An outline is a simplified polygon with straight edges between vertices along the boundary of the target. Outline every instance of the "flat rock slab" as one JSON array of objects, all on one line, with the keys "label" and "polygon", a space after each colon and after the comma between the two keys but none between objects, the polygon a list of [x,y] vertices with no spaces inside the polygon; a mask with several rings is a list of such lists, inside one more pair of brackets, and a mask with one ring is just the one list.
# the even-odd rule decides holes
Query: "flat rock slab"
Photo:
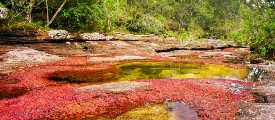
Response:
[{"label": "flat rock slab", "polygon": [[89,62],[105,62],[120,61],[135,60],[140,60],[149,59],[148,57],[136,56],[128,56],[124,55],[126,56],[122,56],[108,57],[93,57],[88,59]]},{"label": "flat rock slab", "polygon": [[265,97],[265,101],[269,103],[275,103],[275,86],[260,86],[258,87],[253,88],[250,90],[254,93],[257,93],[261,96]]},{"label": "flat rock slab", "polygon": [[9,51],[1,56],[0,57],[1,60],[0,65],[0,73],[4,72],[5,73],[8,71],[12,72],[12,68],[28,66],[29,65],[34,65],[42,63],[49,62],[57,61],[63,59],[63,58],[56,55],[49,54],[45,52],[41,51],[40,51],[26,47],[17,47],[17,48],[10,51]]},{"label": "flat rock slab", "polygon": [[124,81],[122,82],[118,82],[106,83],[99,85],[95,85],[87,86],[75,89],[73,89],[77,92],[90,91],[95,91],[99,90],[106,91],[110,91],[115,93],[119,93],[127,91],[133,91],[139,88],[141,88],[152,85],[152,83],[144,82],[136,82],[128,81]]},{"label": "flat rock slab", "polygon": [[273,103],[249,103],[243,102],[245,103],[242,103],[240,111],[240,119],[243,120],[274,120],[275,118],[275,104]]}]

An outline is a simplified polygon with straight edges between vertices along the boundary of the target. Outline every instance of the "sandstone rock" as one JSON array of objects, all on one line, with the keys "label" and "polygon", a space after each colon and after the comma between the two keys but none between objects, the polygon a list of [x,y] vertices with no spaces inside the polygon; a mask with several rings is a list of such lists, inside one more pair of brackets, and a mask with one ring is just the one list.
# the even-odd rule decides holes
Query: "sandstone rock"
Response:
[{"label": "sandstone rock", "polygon": [[134,36],[136,35],[131,34],[127,34],[123,36],[127,39],[125,40],[136,40],[138,39]]},{"label": "sandstone rock", "polygon": [[0,6],[0,19],[6,19],[6,18],[8,14],[8,9],[4,8],[1,8]]},{"label": "sandstone rock", "polygon": [[273,103],[252,103],[246,102],[242,102],[240,103],[239,104],[240,112],[239,112],[241,120],[274,120],[275,118],[275,104]]},{"label": "sandstone rock", "polygon": [[119,38],[112,36],[106,36],[106,39],[107,41],[112,40],[117,40]]},{"label": "sandstone rock", "polygon": [[131,34],[127,34],[118,32],[114,32],[113,35],[115,37],[120,40],[131,41],[138,41],[136,40],[144,41],[159,40],[159,37],[157,35],[153,34],[137,35]]},{"label": "sandstone rock", "polygon": [[[77,37],[75,38],[82,40],[106,40],[106,37],[102,34],[95,32],[91,33],[84,33],[77,35]],[[108,39],[113,39],[109,37],[108,37]]]},{"label": "sandstone rock", "polygon": [[275,103],[275,86],[271,86],[265,85],[267,86],[262,86],[256,87],[251,89],[252,92],[255,93],[259,94],[261,96],[265,97],[265,102],[271,103]]},{"label": "sandstone rock", "polygon": [[136,56],[117,56],[113,57],[95,57],[88,59],[88,61],[93,62],[105,62],[120,61],[135,60],[140,60],[149,59],[148,57]]},{"label": "sandstone rock", "polygon": [[65,30],[50,30],[52,31],[48,31],[48,35],[52,38],[50,39],[59,39],[57,40],[63,39],[67,39],[67,38],[69,34],[69,32]]},{"label": "sandstone rock", "polygon": [[13,69],[17,67],[23,67],[31,65],[34,65],[42,63],[49,62],[57,61],[63,59],[63,58],[56,55],[49,54],[45,52],[36,50],[26,47],[17,47],[19,48],[10,51],[6,53],[1,56],[0,57],[2,60],[0,63],[0,73],[7,73],[12,72]]},{"label": "sandstone rock", "polygon": [[140,40],[145,41],[158,40],[159,38],[157,35],[153,34],[149,34],[147,35],[135,35],[136,39]]},{"label": "sandstone rock", "polygon": [[193,50],[205,50],[216,49],[220,49],[227,48],[232,46],[236,46],[236,44],[234,42],[230,41],[224,42],[226,41],[219,40],[209,39],[205,39],[202,41],[192,41],[186,45],[185,46],[185,47],[189,47]]},{"label": "sandstone rock", "polygon": [[120,40],[124,40],[127,41],[127,40],[131,41],[134,40],[138,40],[136,36],[132,34],[127,34],[116,32],[112,34]]}]

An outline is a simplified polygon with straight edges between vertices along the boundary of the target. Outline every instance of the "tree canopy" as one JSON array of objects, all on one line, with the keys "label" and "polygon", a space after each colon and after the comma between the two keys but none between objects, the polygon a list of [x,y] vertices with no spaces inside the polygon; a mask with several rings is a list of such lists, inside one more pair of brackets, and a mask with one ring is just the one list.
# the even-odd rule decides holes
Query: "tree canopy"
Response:
[{"label": "tree canopy", "polygon": [[236,42],[241,45],[249,45],[262,55],[271,54],[274,56],[275,42],[275,0],[50,0],[4,0],[0,3],[10,10],[9,18],[4,22],[8,25],[21,22],[34,24],[42,26],[48,26],[55,29],[64,29],[75,32],[83,32],[90,31],[107,32],[120,31],[136,33],[152,33],[164,36],[173,36],[183,40],[188,39],[211,38],[237,41]]}]

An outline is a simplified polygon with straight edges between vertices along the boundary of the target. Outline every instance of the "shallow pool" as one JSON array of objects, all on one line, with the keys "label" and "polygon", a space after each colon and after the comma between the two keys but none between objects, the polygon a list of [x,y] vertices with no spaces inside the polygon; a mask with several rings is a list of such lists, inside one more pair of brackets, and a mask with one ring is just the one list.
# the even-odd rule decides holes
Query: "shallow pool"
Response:
[{"label": "shallow pool", "polygon": [[49,78],[50,80],[66,82],[75,83],[94,83],[102,82],[125,81],[130,81],[144,79],[153,79],[174,78],[216,78],[237,79],[242,80],[247,78],[248,73],[248,69],[239,69],[228,67],[223,65],[219,65],[203,63],[178,62],[168,61],[163,61],[159,62],[153,61],[148,61],[144,62],[138,61],[140,62],[128,62],[117,65],[104,70],[83,70],[65,71],[53,73],[51,77]]}]

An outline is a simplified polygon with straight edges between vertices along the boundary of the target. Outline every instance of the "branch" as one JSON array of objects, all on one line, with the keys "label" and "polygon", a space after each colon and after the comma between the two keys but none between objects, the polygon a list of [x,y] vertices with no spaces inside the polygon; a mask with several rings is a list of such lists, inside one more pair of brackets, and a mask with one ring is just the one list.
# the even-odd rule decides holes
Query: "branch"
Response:
[{"label": "branch", "polygon": [[46,25],[47,28],[52,22],[53,22],[57,15],[61,10],[66,3],[67,1],[68,0],[64,0],[63,2],[57,10],[53,16],[50,20]]}]

